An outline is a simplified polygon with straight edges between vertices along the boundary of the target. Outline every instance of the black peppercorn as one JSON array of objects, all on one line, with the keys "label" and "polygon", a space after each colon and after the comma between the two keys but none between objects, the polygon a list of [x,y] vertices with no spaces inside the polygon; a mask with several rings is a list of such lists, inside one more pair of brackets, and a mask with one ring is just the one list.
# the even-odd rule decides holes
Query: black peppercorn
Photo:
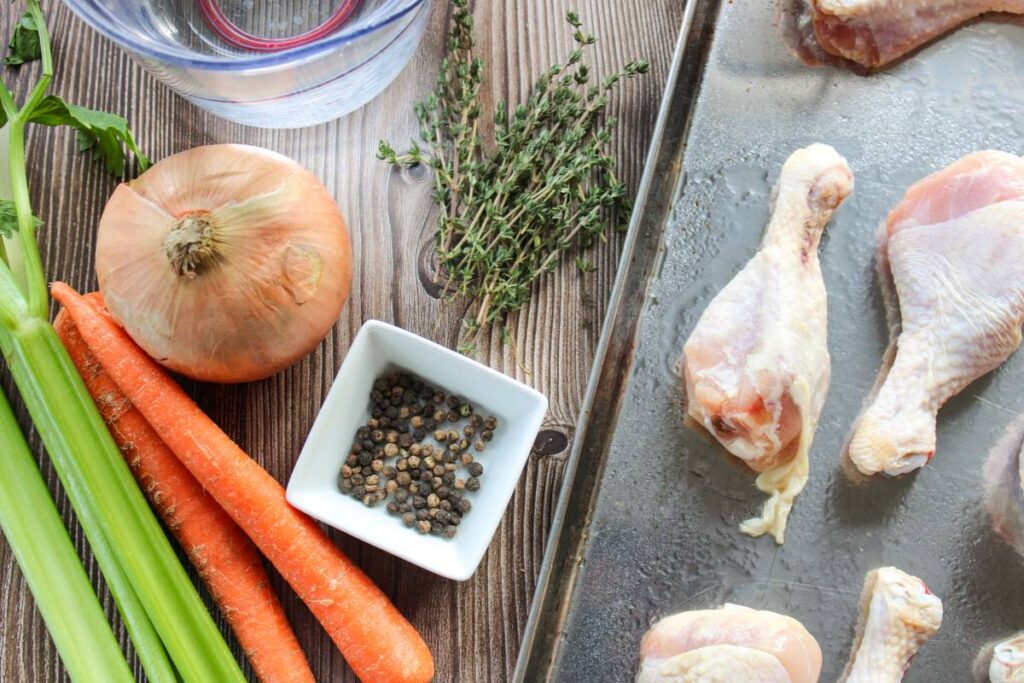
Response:
[{"label": "black peppercorn", "polygon": [[468,417],[473,414],[472,407],[468,403],[464,403],[459,406],[459,414],[463,417]]},{"label": "black peppercorn", "polygon": [[436,520],[431,523],[431,532],[438,535],[443,535],[446,527],[447,526]]},{"label": "black peppercorn", "polygon": [[473,492],[478,491],[480,487],[480,481],[475,477],[471,476],[466,482],[466,490]]},{"label": "black peppercorn", "polygon": [[408,527],[412,527],[415,523],[416,519],[414,514],[410,512],[407,512],[402,515],[402,521],[404,525]]},{"label": "black peppercorn", "polygon": [[493,440],[493,430],[486,429],[481,432],[481,437],[483,441],[487,442]]},{"label": "black peppercorn", "polygon": [[388,512],[393,515],[398,514],[399,510],[398,502],[392,501],[387,504],[386,508]]},{"label": "black peppercorn", "polygon": [[[397,488],[394,492],[394,497],[396,502],[400,504],[407,502],[409,495],[408,491],[403,488]],[[399,485],[397,481],[395,486]]]},{"label": "black peppercorn", "polygon": [[467,466],[467,470],[472,477],[480,477],[483,473],[483,466],[478,462],[473,461]]},{"label": "black peppercorn", "polygon": [[472,506],[469,499],[463,498],[458,503],[457,508],[462,515],[467,514],[471,510]]},{"label": "black peppercorn", "polygon": [[444,532],[445,537],[449,539],[454,539],[458,532],[457,526],[449,524],[445,527]]},{"label": "black peppercorn", "polygon": [[429,521],[424,520],[417,523],[416,528],[419,533],[424,534],[428,533],[431,529],[431,525]]},{"label": "black peppercorn", "polygon": [[422,496],[416,495],[412,500],[412,504],[414,508],[419,509],[425,508],[427,504],[427,500]]}]

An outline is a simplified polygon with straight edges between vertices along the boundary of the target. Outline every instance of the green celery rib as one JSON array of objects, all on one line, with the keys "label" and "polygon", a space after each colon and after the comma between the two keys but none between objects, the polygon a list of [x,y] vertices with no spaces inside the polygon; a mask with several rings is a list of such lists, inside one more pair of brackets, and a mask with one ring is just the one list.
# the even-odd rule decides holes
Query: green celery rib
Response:
[{"label": "green celery rib", "polygon": [[70,677],[73,681],[86,683],[101,681],[132,683],[133,677],[67,532],[4,394],[0,390],[0,526],[15,556]]},{"label": "green celery rib", "polygon": [[[76,471],[67,472],[57,467],[58,474],[80,521],[91,549],[114,599],[147,677],[150,683],[177,683],[178,679],[160,637],[125,573],[118,555],[103,530],[91,498]],[[0,330],[0,347],[7,356],[13,348],[11,338],[5,330]],[[19,384],[31,381],[16,375],[24,368],[12,366],[12,373]]]},{"label": "green celery rib", "polygon": [[[84,528],[98,527],[106,534],[138,598],[144,606],[182,680],[186,681],[226,683],[245,680],[237,663],[182,566],[127,467],[74,366],[52,327],[46,321],[31,317],[10,332],[8,361],[18,387],[55,467],[67,489]],[[92,520],[82,517],[94,513]]]}]

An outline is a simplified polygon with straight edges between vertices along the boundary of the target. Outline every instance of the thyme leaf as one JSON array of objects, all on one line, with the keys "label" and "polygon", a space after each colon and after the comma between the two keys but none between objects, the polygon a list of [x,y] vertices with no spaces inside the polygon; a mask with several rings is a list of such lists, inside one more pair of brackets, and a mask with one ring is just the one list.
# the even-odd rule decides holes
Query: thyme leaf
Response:
[{"label": "thyme leaf", "polygon": [[[463,326],[468,341],[459,346],[462,352],[472,352],[474,339],[492,324],[502,324],[528,301],[535,280],[559,267],[564,255],[606,240],[608,230],[619,225],[631,209],[625,188],[615,174],[616,163],[609,150],[616,119],[603,117],[612,91],[623,80],[647,73],[650,65],[644,59],[631,62],[596,84],[584,59],[584,49],[596,43],[596,37],[586,32],[576,12],[566,13],[575,44],[563,62],[541,72],[525,102],[512,107],[500,101],[487,118],[482,115],[481,92],[485,71],[484,61],[476,54],[472,17],[467,0],[453,0],[453,20],[434,92],[415,106],[421,137],[400,154],[388,142],[380,141],[377,157],[400,168],[424,164],[434,171],[434,197],[439,207],[435,243],[446,299],[465,297],[470,300],[470,314]],[[583,273],[594,268],[588,261],[578,257],[575,264]]]}]

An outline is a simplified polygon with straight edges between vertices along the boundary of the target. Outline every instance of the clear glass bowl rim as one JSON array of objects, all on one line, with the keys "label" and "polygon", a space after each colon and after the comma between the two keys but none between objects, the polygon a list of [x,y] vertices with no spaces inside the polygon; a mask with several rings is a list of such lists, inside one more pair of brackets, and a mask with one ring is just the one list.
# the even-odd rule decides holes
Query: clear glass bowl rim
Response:
[{"label": "clear glass bowl rim", "polygon": [[353,42],[366,35],[385,27],[428,2],[430,0],[402,0],[385,15],[379,17],[373,16],[371,21],[365,24],[353,24],[352,28],[344,27],[337,32],[309,44],[271,53],[264,53],[227,59],[214,57],[184,57],[174,51],[160,49],[112,29],[113,21],[108,12],[90,0],[66,0],[66,4],[73,12],[93,29],[116,44],[142,57],[156,60],[167,65],[193,69],[229,71],[257,69],[280,66],[303,61],[328,52],[342,45]]}]

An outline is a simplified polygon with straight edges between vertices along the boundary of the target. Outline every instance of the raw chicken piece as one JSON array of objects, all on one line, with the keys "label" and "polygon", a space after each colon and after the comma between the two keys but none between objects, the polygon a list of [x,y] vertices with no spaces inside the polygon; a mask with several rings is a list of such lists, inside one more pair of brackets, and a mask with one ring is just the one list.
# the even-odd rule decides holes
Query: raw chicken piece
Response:
[{"label": "raw chicken piece", "polygon": [[641,661],[636,683],[816,683],[820,674],[822,655],[818,643],[799,622],[787,616],[726,603],[721,609],[683,612],[662,619],[647,632],[641,646]]},{"label": "raw chicken piece", "polygon": [[828,63],[828,55],[839,57],[870,69],[883,67],[933,39],[952,30],[975,17],[992,12],[1024,14],[1024,0],[778,0],[777,13],[787,41],[796,54],[810,65]]},{"label": "raw chicken piece", "polygon": [[978,683],[1024,683],[1024,631],[1003,641],[984,647],[980,653],[975,663],[974,674]]},{"label": "raw chicken piece", "polygon": [[[922,467],[935,453],[937,412],[944,403],[977,378],[999,366],[1019,346],[1024,315],[1024,159],[1003,152],[987,151],[972,154],[915,184],[890,214],[879,239],[878,262],[880,278],[890,312],[891,341],[880,375],[866,408],[855,426],[848,447],[849,459],[863,475],[900,475]],[[899,316],[893,314],[898,298]]]},{"label": "raw chicken piece", "polygon": [[860,600],[860,612],[850,659],[838,683],[899,683],[916,652],[940,627],[942,616],[942,603],[927,587],[921,579],[909,575],[892,566],[870,571],[867,575]]},{"label": "raw chicken piece", "polygon": [[826,294],[816,250],[825,225],[853,187],[853,176],[846,162],[831,146],[816,144],[793,153],[785,164],[773,194],[773,214],[758,252],[708,306],[685,345],[680,363],[685,385],[689,415],[715,436],[727,449],[760,474],[756,486],[770,495],[760,517],[744,522],[740,530],[756,537],[769,532],[782,544],[786,521],[794,499],[807,482],[809,449],[829,386],[830,362],[826,340]]},{"label": "raw chicken piece", "polygon": [[991,451],[984,468],[984,501],[992,519],[993,528],[1019,553],[1024,555],[1024,478],[1024,464],[1021,457],[1024,450],[1024,416],[1020,416],[1010,425],[1004,435]]}]

